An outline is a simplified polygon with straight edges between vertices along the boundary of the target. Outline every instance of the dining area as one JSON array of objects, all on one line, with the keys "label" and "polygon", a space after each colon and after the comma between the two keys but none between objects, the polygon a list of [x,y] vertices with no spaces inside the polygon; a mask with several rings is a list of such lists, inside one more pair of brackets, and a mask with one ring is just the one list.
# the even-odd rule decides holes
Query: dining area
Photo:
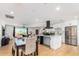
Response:
[{"label": "dining area", "polygon": [[12,43],[13,41],[12,46],[12,55],[15,56],[37,56],[38,54],[38,45],[37,36],[36,35],[32,35],[27,37],[23,37],[20,35],[18,36],[14,38],[13,37]]}]

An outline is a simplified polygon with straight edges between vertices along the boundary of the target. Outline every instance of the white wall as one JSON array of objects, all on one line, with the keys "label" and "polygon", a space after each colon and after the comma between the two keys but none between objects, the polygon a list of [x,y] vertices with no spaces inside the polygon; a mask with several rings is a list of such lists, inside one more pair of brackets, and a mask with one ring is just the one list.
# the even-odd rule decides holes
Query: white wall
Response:
[{"label": "white wall", "polygon": [[31,31],[33,33],[31,34],[36,34],[35,31],[36,29],[40,30],[40,28],[38,27],[29,27],[28,30],[29,35]]},{"label": "white wall", "polygon": [[[65,27],[68,26],[77,25],[77,20],[69,20],[65,22],[52,25],[54,28],[58,28],[57,27],[62,29],[62,36],[61,34],[62,38],[62,42],[65,43]],[[78,39],[79,41],[79,38]]]},{"label": "white wall", "polygon": [[1,48],[1,44],[2,32],[2,26],[0,24],[0,46]]},{"label": "white wall", "polygon": [[79,20],[77,21],[78,25],[77,30],[77,35],[78,41],[77,42],[79,46]]}]

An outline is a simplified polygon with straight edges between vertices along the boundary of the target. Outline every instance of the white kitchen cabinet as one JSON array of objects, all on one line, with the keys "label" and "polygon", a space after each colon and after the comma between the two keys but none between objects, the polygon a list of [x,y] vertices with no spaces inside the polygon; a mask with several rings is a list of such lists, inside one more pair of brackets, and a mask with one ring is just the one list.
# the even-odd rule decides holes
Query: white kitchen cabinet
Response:
[{"label": "white kitchen cabinet", "polygon": [[61,36],[57,35],[49,37],[51,38],[50,44],[50,48],[55,49],[57,49],[61,47],[62,43]]},{"label": "white kitchen cabinet", "polygon": [[43,43],[44,41],[44,45],[48,45],[51,49],[56,49],[60,48],[62,44],[62,40],[60,35],[52,35],[46,36],[45,34],[43,41],[44,39]]}]

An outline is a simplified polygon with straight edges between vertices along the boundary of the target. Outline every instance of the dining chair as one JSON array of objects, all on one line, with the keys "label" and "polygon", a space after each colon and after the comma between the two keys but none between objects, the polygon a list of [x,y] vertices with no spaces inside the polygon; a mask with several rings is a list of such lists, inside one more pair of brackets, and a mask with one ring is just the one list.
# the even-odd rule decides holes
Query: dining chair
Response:
[{"label": "dining chair", "polygon": [[[13,38],[12,43],[12,55],[14,56],[18,55],[15,53],[17,52],[15,44],[15,40]],[[19,49],[19,52],[21,56],[21,53],[22,49]]]},{"label": "dining chair", "polygon": [[35,56],[36,54],[36,37],[29,37],[30,38],[27,38],[26,42],[25,51],[24,49],[21,53],[21,55],[28,56]]}]

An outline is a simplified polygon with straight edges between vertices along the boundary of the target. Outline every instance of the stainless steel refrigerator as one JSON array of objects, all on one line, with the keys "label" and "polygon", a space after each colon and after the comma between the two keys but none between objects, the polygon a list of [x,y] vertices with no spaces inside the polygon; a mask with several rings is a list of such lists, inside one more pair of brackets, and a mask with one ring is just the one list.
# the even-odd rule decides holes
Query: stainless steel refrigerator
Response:
[{"label": "stainless steel refrigerator", "polygon": [[73,45],[77,45],[77,26],[69,26],[65,27],[65,44]]}]

